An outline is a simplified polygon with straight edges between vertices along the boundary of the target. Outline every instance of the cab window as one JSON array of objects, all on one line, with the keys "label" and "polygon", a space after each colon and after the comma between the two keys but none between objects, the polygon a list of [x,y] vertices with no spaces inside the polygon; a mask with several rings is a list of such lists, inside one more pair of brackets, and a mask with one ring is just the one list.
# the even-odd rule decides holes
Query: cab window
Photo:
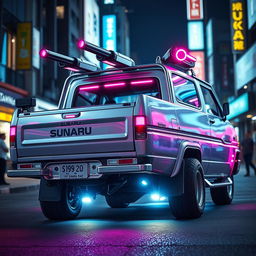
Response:
[{"label": "cab window", "polygon": [[175,74],[172,74],[172,79],[174,90],[175,96],[176,98],[179,102],[184,103],[197,108],[200,108],[201,104],[199,98],[198,93],[196,89],[195,84],[191,81]]},{"label": "cab window", "polygon": [[217,103],[217,102],[214,95],[211,90],[208,89],[203,86],[201,86],[202,93],[204,98],[207,113],[217,116],[221,117],[221,110]]}]

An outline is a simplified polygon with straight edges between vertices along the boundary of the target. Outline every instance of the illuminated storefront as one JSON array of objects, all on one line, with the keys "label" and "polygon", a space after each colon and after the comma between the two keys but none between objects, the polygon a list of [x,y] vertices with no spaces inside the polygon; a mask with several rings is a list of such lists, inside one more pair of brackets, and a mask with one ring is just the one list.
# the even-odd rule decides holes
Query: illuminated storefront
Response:
[{"label": "illuminated storefront", "polygon": [[9,132],[10,124],[12,117],[12,115],[15,109],[15,99],[24,97],[28,96],[28,92],[19,88],[18,88],[6,83],[0,82],[0,133],[5,133],[6,135],[6,142],[9,148]]}]

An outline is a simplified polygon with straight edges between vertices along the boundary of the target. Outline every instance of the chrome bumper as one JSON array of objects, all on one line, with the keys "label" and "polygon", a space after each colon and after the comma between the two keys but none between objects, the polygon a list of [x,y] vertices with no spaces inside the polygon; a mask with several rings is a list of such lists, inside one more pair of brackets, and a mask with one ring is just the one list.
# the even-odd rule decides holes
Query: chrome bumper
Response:
[{"label": "chrome bumper", "polygon": [[98,168],[98,172],[99,174],[114,173],[125,173],[142,172],[151,172],[152,170],[152,164],[140,164],[138,165],[127,165],[109,166],[99,166]]},{"label": "chrome bumper", "polygon": [[7,176],[10,177],[40,177],[41,175],[41,169],[31,169],[27,170],[8,170],[7,172]]}]

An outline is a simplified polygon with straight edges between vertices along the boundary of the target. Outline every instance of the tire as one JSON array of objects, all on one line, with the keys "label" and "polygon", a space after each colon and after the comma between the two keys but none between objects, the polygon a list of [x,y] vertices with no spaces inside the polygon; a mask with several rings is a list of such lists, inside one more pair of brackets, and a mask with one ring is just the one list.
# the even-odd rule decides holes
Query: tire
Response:
[{"label": "tire", "polygon": [[232,200],[233,200],[234,190],[234,184],[233,175],[231,178],[233,182],[232,185],[224,186],[223,187],[211,188],[210,190],[212,201],[217,205],[226,205],[231,204]]},{"label": "tire", "polygon": [[143,194],[137,193],[122,194],[118,194],[118,192],[112,195],[106,195],[105,198],[108,205],[112,208],[126,208],[128,207],[130,203],[137,201]]},{"label": "tire", "polygon": [[53,220],[64,220],[75,219],[78,215],[80,212],[82,207],[82,203],[79,194],[79,189],[75,186],[68,184],[64,184],[62,188],[61,195],[61,200],[56,202],[48,201],[40,201],[41,208],[43,213],[48,219]]},{"label": "tire", "polygon": [[182,168],[184,168],[184,192],[182,195],[178,196],[169,197],[169,204],[173,215],[178,219],[186,219],[199,218],[203,213],[205,205],[205,187],[202,168],[201,163],[197,159],[191,158],[187,158],[183,160]]}]

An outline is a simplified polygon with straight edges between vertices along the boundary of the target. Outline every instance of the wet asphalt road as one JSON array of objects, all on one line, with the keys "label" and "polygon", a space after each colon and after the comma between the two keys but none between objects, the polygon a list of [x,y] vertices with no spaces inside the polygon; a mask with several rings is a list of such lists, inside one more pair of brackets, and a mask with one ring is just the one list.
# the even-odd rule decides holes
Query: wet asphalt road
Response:
[{"label": "wet asphalt road", "polygon": [[46,220],[42,214],[37,200],[38,191],[4,195],[0,195],[0,256],[12,255],[19,256],[41,255],[45,256],[52,255],[105,255],[111,255],[115,256],[122,255],[207,255],[244,255],[256,255],[256,176],[250,177],[243,177],[241,173],[235,177],[236,185],[235,198],[232,205],[218,207],[213,204],[208,194],[205,214],[199,219],[178,221],[171,215],[167,203],[152,204],[147,196],[143,198],[126,209],[111,209],[107,206],[103,197],[99,197],[89,206],[84,207],[77,220],[61,222],[53,222]]}]

